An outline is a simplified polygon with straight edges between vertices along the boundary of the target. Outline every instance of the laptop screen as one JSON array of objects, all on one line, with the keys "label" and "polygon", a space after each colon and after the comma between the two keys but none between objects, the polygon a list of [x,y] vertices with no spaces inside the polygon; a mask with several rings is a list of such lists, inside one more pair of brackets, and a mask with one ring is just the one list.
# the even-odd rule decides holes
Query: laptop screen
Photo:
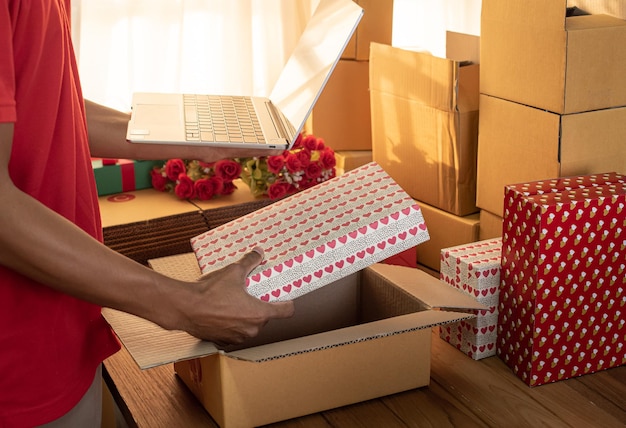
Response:
[{"label": "laptop screen", "polygon": [[275,85],[269,98],[287,118],[298,132],[301,130],[315,103],[362,17],[363,9],[351,0],[320,0],[319,4],[309,21],[297,45],[282,71]]}]

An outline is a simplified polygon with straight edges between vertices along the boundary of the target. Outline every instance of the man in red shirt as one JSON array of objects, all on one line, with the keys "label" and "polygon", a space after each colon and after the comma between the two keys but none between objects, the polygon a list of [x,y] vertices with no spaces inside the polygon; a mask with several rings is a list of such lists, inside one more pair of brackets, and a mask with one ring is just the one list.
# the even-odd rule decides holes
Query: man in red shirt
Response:
[{"label": "man in red shirt", "polygon": [[252,156],[260,153],[128,144],[124,139],[128,115],[83,100],[70,37],[70,0],[0,0],[0,427],[36,426],[56,420],[63,426],[74,423],[84,426],[95,422],[72,422],[75,413],[81,410],[89,390],[97,392],[101,362],[119,349],[119,344],[101,315],[101,306],[115,308],[146,318],[168,329],[184,330],[198,337],[220,343],[238,343],[256,334],[269,319],[292,316],[293,302],[267,304],[245,293],[244,278],[263,259],[261,250],[253,251],[231,265],[196,282],[187,283],[167,278],[103,246],[97,199],[90,157],[145,159],[198,158],[209,161],[227,157]]}]

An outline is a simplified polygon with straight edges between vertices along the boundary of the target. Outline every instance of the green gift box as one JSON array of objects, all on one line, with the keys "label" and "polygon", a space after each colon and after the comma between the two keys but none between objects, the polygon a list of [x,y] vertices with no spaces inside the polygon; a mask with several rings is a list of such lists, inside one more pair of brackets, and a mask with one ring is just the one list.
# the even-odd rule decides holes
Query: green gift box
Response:
[{"label": "green gift box", "polygon": [[164,161],[160,160],[154,161],[139,161],[124,159],[99,159],[93,158],[92,162],[98,194],[100,196],[138,190],[152,187],[151,174],[151,170],[156,166],[162,166]]}]

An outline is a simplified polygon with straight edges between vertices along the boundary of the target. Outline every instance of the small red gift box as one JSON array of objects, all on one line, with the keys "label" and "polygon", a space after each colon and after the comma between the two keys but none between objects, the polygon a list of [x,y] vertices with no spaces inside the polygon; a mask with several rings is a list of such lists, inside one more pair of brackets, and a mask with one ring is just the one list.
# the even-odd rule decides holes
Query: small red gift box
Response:
[{"label": "small red gift box", "polygon": [[626,227],[626,181],[624,176],[614,173],[592,175],[505,186],[502,261],[497,353],[525,383],[532,387],[626,364],[626,330],[625,255],[626,243],[623,232]]},{"label": "small red gift box", "polygon": [[488,309],[476,311],[476,318],[449,324],[440,327],[440,337],[475,360],[495,355],[496,351],[496,332],[497,326],[501,255],[501,239],[497,238],[441,249],[440,277],[442,281],[455,287],[474,297],[478,302],[484,304]]}]

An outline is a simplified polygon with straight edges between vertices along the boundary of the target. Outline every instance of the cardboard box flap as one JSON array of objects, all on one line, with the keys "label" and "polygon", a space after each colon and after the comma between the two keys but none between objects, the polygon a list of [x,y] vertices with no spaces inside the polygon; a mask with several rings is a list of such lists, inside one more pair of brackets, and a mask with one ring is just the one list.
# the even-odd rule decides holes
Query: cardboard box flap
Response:
[{"label": "cardboard box flap", "polygon": [[259,362],[313,351],[326,349],[367,340],[418,330],[431,328],[443,324],[471,318],[475,315],[459,312],[452,312],[433,310],[427,310],[358,325],[317,334],[245,349],[227,353],[228,356],[245,360]]},{"label": "cardboard box flap", "polygon": [[169,363],[213,354],[219,351],[213,343],[201,340],[181,331],[168,331],[149,321],[123,312],[103,307],[102,313],[104,317],[111,326],[122,343],[141,369],[146,369]]},{"label": "cardboard box flap", "polygon": [[[272,359],[309,351],[326,348],[388,335],[417,330],[473,317],[474,315],[461,312],[449,312],[437,310],[424,310],[403,315],[337,329],[234,351],[226,353],[230,357],[256,361]],[[222,351],[210,342],[200,340],[184,332],[165,330],[147,320],[115,310],[103,308],[103,315],[140,368],[146,369],[169,363],[206,356]],[[406,267],[382,264],[375,264],[367,268],[387,281],[392,281],[396,287],[406,292],[412,299],[422,301],[432,308],[439,307],[478,309],[487,309],[464,294],[420,270]],[[157,271],[179,279],[192,280],[199,276],[199,268],[193,253],[189,253],[150,260],[150,265]],[[338,287],[316,289],[316,293],[334,292]],[[314,299],[319,297],[312,293],[297,299]],[[278,323],[278,327],[286,325]]]},{"label": "cardboard box flap", "polygon": [[370,49],[370,64],[373,61],[383,67],[387,64],[392,64],[384,72],[370,73],[370,90],[400,96],[411,93],[411,99],[417,100],[420,104],[444,111],[451,112],[455,111],[457,100],[456,85],[458,81],[459,63],[452,60],[435,57],[428,53],[417,52],[397,48],[387,45],[372,43]]},{"label": "cardboard box flap", "polygon": [[419,269],[383,264],[377,264],[370,267],[374,271],[385,278],[399,288],[404,290],[423,303],[430,308],[442,308],[468,310],[485,310],[490,308],[477,302],[474,298]]},{"label": "cardboard box flap", "polygon": [[480,68],[478,64],[460,66],[459,73],[457,101],[457,110],[462,113],[467,112],[478,111],[479,109],[480,92],[479,88],[480,72]]}]

